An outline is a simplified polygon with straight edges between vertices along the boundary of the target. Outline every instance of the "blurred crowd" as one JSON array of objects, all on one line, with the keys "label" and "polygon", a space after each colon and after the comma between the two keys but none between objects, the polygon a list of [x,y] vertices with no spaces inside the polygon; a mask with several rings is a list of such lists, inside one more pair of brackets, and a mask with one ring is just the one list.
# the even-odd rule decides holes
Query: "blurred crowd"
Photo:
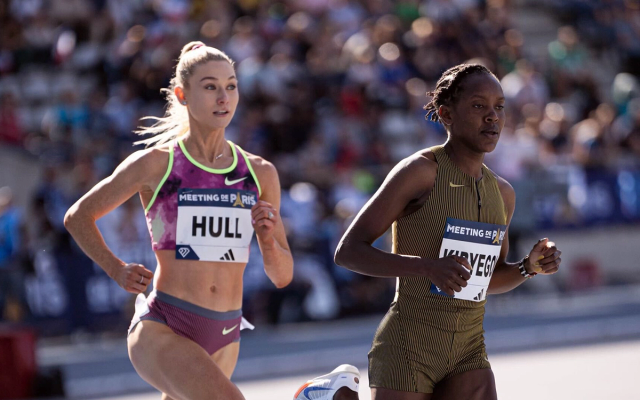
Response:
[{"label": "blurred crowd", "polygon": [[[394,282],[360,276],[334,266],[332,253],[346,227],[397,161],[424,147],[442,143],[447,138],[442,126],[424,119],[425,95],[445,69],[465,61],[486,64],[501,79],[507,101],[508,119],[497,149],[487,157],[487,164],[524,193],[537,192],[534,177],[552,176],[559,194],[545,219],[520,223],[522,229],[537,224],[578,227],[590,220],[583,210],[593,208],[589,181],[614,181],[620,219],[638,220],[640,184],[640,3],[633,0],[561,0],[538,3],[563,23],[544,58],[528,56],[525,36],[512,24],[517,6],[503,0],[0,0],[0,144],[38,164],[41,174],[30,204],[12,205],[10,188],[0,189],[0,313],[11,319],[28,318],[29,312],[45,318],[67,313],[73,329],[98,322],[86,320],[88,314],[113,312],[120,317],[128,298],[90,261],[82,258],[61,223],[66,209],[130,153],[137,138],[132,132],[146,115],[162,116],[165,104],[158,91],[169,84],[182,45],[199,39],[234,58],[242,100],[226,136],[246,149],[275,163],[283,186],[282,212],[297,266],[294,283],[283,291],[272,290],[256,257],[251,260],[245,276],[245,313],[254,320],[272,323],[332,318],[387,308]],[[139,201],[135,198],[98,222],[106,240],[119,257],[153,268],[155,263]],[[590,65],[593,59],[611,66],[613,82],[603,86]],[[8,290],[17,281],[25,281],[25,290]],[[390,248],[386,234],[375,245]],[[74,284],[80,278],[84,283],[79,290]]]}]

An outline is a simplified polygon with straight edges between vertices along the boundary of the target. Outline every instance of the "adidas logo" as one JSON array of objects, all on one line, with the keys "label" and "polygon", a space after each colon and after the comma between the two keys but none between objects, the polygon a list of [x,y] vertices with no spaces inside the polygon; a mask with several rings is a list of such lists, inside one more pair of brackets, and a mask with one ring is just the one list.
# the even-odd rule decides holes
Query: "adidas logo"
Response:
[{"label": "adidas logo", "polygon": [[187,256],[189,254],[190,250],[191,249],[187,248],[183,247],[184,248],[180,248],[178,251],[183,258]]},{"label": "adidas logo", "polygon": [[220,260],[235,261],[235,259],[234,255],[232,251],[232,249],[229,249],[227,253],[225,253],[223,257],[220,257]]},{"label": "adidas logo", "polygon": [[478,294],[475,298],[474,296],[474,300],[478,301],[482,300],[484,292],[484,289],[482,289]]}]

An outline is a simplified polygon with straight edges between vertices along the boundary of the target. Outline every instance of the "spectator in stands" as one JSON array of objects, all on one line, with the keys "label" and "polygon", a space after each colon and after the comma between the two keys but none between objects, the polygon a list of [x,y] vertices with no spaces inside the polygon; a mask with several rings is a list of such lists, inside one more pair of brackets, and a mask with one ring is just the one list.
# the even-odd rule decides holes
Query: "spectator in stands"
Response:
[{"label": "spectator in stands", "polygon": [[[6,0],[0,12],[0,143],[24,147],[43,166],[43,182],[36,194],[55,230],[62,229],[62,215],[78,195],[133,151],[131,133],[141,115],[162,115],[163,108],[159,88],[168,86],[170,70],[182,42],[200,39],[234,56],[243,100],[228,131],[230,138],[247,150],[267,157],[278,167],[285,199],[298,182],[307,182],[317,189],[317,197],[307,205],[317,225],[291,226],[291,232],[306,239],[296,251],[312,265],[318,258],[337,284],[343,303],[365,301],[366,284],[335,270],[330,256],[347,217],[345,200],[359,208],[396,162],[419,147],[442,142],[443,128],[418,118],[427,92],[446,68],[478,57],[501,77],[508,101],[509,116],[500,144],[486,162],[506,179],[522,180],[543,169],[613,168],[617,165],[637,167],[640,151],[640,87],[631,73],[623,76],[613,95],[614,115],[600,105],[608,100],[600,91],[590,65],[593,47],[604,63],[637,74],[640,42],[639,13],[633,2],[547,1],[565,24],[548,48],[548,58],[540,61],[527,54],[523,35],[512,25],[512,2],[506,1],[452,0],[395,1],[389,0],[290,0],[283,2],[222,0],[212,3],[201,1],[162,2],[114,0],[72,1]],[[262,287],[257,274],[248,273],[245,281],[259,293]],[[59,45],[71,52],[59,58]]]},{"label": "spectator in stands", "polygon": [[18,114],[17,107],[16,109],[17,103],[15,97],[12,92],[7,92],[0,95],[0,128],[0,143],[16,146],[20,146],[23,144],[24,134]]},{"label": "spectator in stands", "polygon": [[13,195],[11,189],[5,186],[0,188],[0,321],[4,320],[3,315],[15,320],[25,311],[24,278],[22,261],[23,249],[23,229],[21,213],[13,204]]}]

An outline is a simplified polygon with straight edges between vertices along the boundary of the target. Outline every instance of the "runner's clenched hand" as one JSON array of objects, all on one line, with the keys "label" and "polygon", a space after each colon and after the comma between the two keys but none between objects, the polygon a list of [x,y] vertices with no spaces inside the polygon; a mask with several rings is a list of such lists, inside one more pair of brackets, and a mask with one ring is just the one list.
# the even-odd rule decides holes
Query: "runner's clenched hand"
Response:
[{"label": "runner's clenched hand", "polygon": [[529,255],[529,265],[525,265],[527,272],[548,275],[556,273],[558,271],[561,261],[560,255],[563,253],[557,249],[554,242],[549,241],[547,237],[539,240],[533,248]]},{"label": "runner's clenched hand", "polygon": [[470,272],[472,268],[468,261],[462,257],[452,255],[447,257],[431,260],[426,271],[427,277],[441,290],[451,296],[460,291],[467,286],[467,282],[471,276]]},{"label": "runner's clenched hand", "polygon": [[256,232],[256,234],[263,242],[270,241],[273,237],[274,232],[277,220],[279,218],[277,210],[269,203],[263,200],[259,200],[251,209],[252,215],[252,224]]}]

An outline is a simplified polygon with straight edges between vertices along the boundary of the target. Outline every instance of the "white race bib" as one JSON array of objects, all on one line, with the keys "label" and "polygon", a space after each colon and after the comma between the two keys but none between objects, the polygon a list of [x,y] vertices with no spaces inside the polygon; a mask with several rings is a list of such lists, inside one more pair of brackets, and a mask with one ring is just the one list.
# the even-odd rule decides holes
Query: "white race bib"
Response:
[{"label": "white race bib", "polygon": [[[454,298],[478,302],[485,299],[490,281],[499,256],[506,229],[506,225],[493,224],[449,218],[447,218],[442,244],[440,250],[439,257],[443,258],[452,255],[463,257],[468,260],[472,267],[471,277],[467,282],[467,286],[460,291],[455,293]],[[430,291],[433,293],[451,297],[432,283]]]},{"label": "white race bib", "polygon": [[193,260],[225,262],[247,263],[249,255],[249,247],[254,231],[251,221],[251,207],[257,203],[257,193],[250,191],[231,189],[180,189],[178,193],[178,214],[176,238],[176,258]]}]

